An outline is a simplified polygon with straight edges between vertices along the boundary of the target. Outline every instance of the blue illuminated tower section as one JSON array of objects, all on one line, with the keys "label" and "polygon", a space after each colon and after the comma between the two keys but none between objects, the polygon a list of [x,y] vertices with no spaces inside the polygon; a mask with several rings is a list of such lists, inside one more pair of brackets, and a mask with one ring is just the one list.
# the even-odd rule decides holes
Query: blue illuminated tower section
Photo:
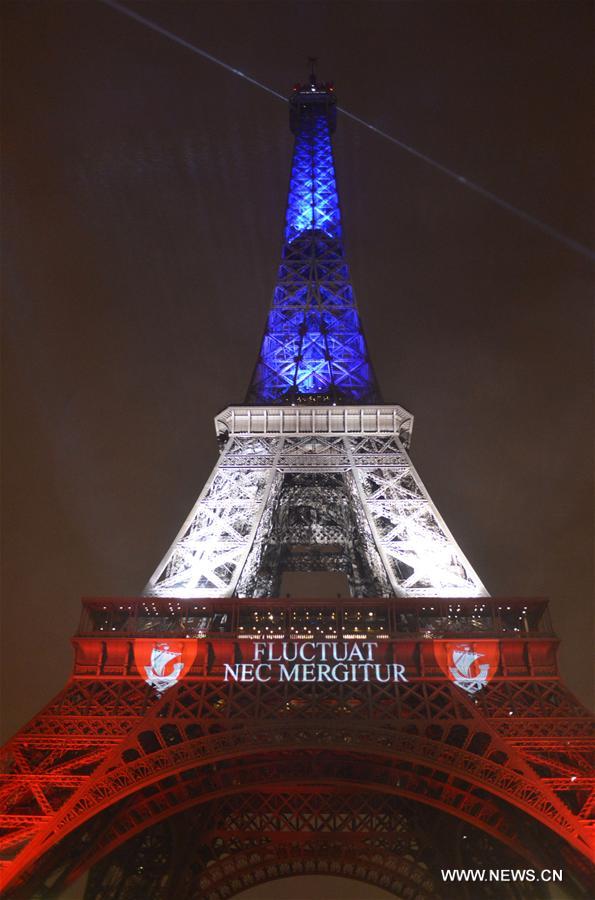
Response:
[{"label": "blue illuminated tower section", "polygon": [[309,85],[295,87],[290,102],[290,122],[295,141],[288,198],[281,265],[257,365],[246,400],[252,404],[302,403],[374,403],[380,400],[358,312],[343,245],[340,209],[333,156],[331,136],[335,126],[336,102],[332,85],[320,85],[312,75]]}]

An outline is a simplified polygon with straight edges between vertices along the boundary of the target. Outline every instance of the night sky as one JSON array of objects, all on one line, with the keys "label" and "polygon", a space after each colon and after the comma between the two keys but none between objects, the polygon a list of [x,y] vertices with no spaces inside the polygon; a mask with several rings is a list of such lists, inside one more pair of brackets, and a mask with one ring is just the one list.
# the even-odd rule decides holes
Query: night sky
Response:
[{"label": "night sky", "polygon": [[[61,688],[71,668],[70,638],[77,626],[81,596],[137,596],[178,530],[217,458],[212,416],[229,403],[242,402],[254,364],[276,275],[292,146],[286,104],[104,5],[88,2],[4,2],[3,191],[4,274],[3,733],[7,738]],[[339,117],[335,148],[348,256],[369,346],[384,396],[416,414],[411,457],[456,539],[493,596],[549,596],[566,682],[584,701],[589,699],[593,612],[592,589],[591,330],[592,262],[352,121]],[[129,5],[187,40],[284,93],[307,74],[307,54],[320,56],[319,77],[335,81],[340,104],[581,243],[593,245],[591,3],[147,2]]]}]

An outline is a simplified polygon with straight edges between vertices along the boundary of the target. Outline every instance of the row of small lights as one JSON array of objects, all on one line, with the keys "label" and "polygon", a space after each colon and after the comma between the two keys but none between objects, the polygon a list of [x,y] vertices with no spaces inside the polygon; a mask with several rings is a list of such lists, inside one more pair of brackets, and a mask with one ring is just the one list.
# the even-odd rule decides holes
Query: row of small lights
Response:
[{"label": "row of small lights", "polygon": [[[347,639],[358,639],[365,636],[360,632],[351,634],[346,633],[342,636]],[[375,637],[380,640],[389,638],[389,634],[375,634]]]},{"label": "row of small lights", "polygon": [[[274,630],[275,626],[263,626],[255,625],[249,626],[239,625],[239,631],[249,631],[253,633],[257,631],[262,631],[267,632]],[[386,631],[385,626],[379,626],[376,628],[370,625],[360,628],[354,625],[353,630],[358,633],[359,637],[370,631]],[[310,623],[305,623],[310,627],[312,631],[321,632],[325,631],[324,626],[311,626]],[[299,630],[300,626],[289,626],[289,632],[295,632]]]},{"label": "row of small lights", "polygon": [[[147,611],[150,605],[153,610],[157,609],[154,600],[143,600],[143,607]],[[305,609],[305,615],[322,615],[323,611],[312,611]],[[472,611],[482,610],[486,609],[486,604],[475,604]],[[117,609],[125,609],[132,612],[134,608],[131,604],[126,606],[121,605]],[[193,611],[199,610],[206,611],[208,607],[195,605],[192,608]],[[430,610],[435,612],[435,606],[429,607],[422,606],[422,611]],[[179,611],[184,608],[178,600],[176,607]],[[461,604],[457,602],[456,611],[461,611]],[[104,611],[108,609],[108,605],[104,605],[100,608]],[[257,616],[261,614],[257,609],[252,612]],[[269,616],[274,615],[269,609],[265,614]],[[356,615],[360,616],[363,614],[361,610],[357,610]],[[499,605],[496,610],[500,611],[505,608]],[[523,606],[522,611],[527,612],[528,606]],[[366,614],[370,616],[374,615],[374,611],[370,611]],[[448,609],[453,611],[453,605],[449,604]],[[512,610],[511,606],[507,605],[505,610]],[[337,612],[334,611],[330,613],[334,618]],[[168,601],[169,608],[172,608],[172,602]],[[297,610],[292,610],[293,615],[297,614]]]},{"label": "row of small lights", "polygon": [[[156,606],[154,602],[149,603],[145,602],[143,605],[145,613],[151,613],[158,615],[160,611]],[[321,619],[325,617],[325,612],[321,611],[317,612],[306,610],[302,613],[307,620],[311,616]],[[269,611],[263,614],[254,610],[253,615],[258,624],[261,615],[266,616],[269,621],[273,621],[275,617],[273,613]],[[461,606],[459,603],[454,611],[451,604],[447,618],[458,617],[457,614],[461,612]],[[171,602],[168,602],[169,613],[180,612],[184,609],[180,603],[176,604],[175,609]],[[486,604],[474,605],[473,612],[483,612],[486,608]],[[521,614],[516,619],[521,622],[527,613],[528,606],[523,606]],[[131,612],[135,609],[131,606],[125,607],[121,605],[118,610],[125,610]],[[436,607],[422,607],[422,611],[436,611]],[[385,625],[376,625],[376,630],[385,631]],[[363,614],[360,610],[355,613],[357,619],[361,619]],[[368,625],[365,630],[370,632],[374,626]],[[331,611],[331,618],[336,620],[336,613]],[[318,626],[314,626],[316,631],[323,631],[322,627]],[[471,621],[476,622],[478,617],[471,615]],[[292,616],[297,618],[298,612],[292,610]],[[359,626],[354,626],[354,632],[360,632]],[[371,610],[367,616],[372,617],[376,614]],[[199,610],[198,605],[191,608],[195,612]],[[264,631],[269,633],[270,629],[269,626],[265,626]],[[202,606],[200,610],[206,612],[208,607]],[[252,626],[252,631],[255,632],[259,625]],[[290,631],[295,632],[297,627],[291,626]],[[239,628],[242,632],[246,627],[240,625]],[[204,632],[198,632],[199,637],[204,636]],[[104,605],[102,609],[107,612],[108,607]],[[115,626],[110,629],[115,632],[118,628]],[[512,608],[508,605],[505,610],[510,611]],[[502,611],[503,607],[497,606],[498,611]],[[514,631],[519,632],[520,628],[514,627]],[[103,631],[106,628],[102,625],[99,630]],[[354,637],[360,637],[362,633],[357,633]],[[379,637],[387,637],[387,635],[379,635]],[[308,637],[313,636],[309,634]]]}]

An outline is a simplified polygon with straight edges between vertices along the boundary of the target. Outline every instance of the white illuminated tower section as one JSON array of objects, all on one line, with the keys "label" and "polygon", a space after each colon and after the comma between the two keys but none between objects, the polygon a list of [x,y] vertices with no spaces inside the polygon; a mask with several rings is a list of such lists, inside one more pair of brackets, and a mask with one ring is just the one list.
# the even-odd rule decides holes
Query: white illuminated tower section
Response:
[{"label": "white illuminated tower section", "polygon": [[295,138],[282,256],[260,352],[245,404],[228,407],[214,419],[222,450],[219,461],[173,543],[145,589],[145,595],[195,598],[284,596],[289,593],[310,597],[304,578],[321,572],[333,595],[361,597],[482,597],[487,592],[438,512],[407,454],[414,417],[400,406],[381,402],[360,320],[343,245],[340,210],[331,141],[336,115],[333,86],[318,84],[313,76],[307,86],[296,88],[290,101],[291,125]]}]

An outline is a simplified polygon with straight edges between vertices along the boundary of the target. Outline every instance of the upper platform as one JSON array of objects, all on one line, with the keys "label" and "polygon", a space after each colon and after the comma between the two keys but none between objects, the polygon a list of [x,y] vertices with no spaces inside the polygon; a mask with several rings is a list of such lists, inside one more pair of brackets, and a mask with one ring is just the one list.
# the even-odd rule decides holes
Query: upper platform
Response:
[{"label": "upper platform", "polygon": [[215,418],[215,428],[219,438],[226,439],[231,435],[397,435],[406,449],[410,445],[414,416],[399,405],[380,405],[358,406],[323,405],[309,406],[294,405],[288,407],[266,406],[230,406],[220,412]]},{"label": "upper platform", "polygon": [[313,114],[318,115],[323,115],[326,119],[330,133],[334,133],[336,126],[336,102],[335,89],[332,82],[318,83],[313,75],[307,84],[296,83],[289,98],[290,114],[290,127],[292,132],[297,135],[303,127],[303,118]]}]

